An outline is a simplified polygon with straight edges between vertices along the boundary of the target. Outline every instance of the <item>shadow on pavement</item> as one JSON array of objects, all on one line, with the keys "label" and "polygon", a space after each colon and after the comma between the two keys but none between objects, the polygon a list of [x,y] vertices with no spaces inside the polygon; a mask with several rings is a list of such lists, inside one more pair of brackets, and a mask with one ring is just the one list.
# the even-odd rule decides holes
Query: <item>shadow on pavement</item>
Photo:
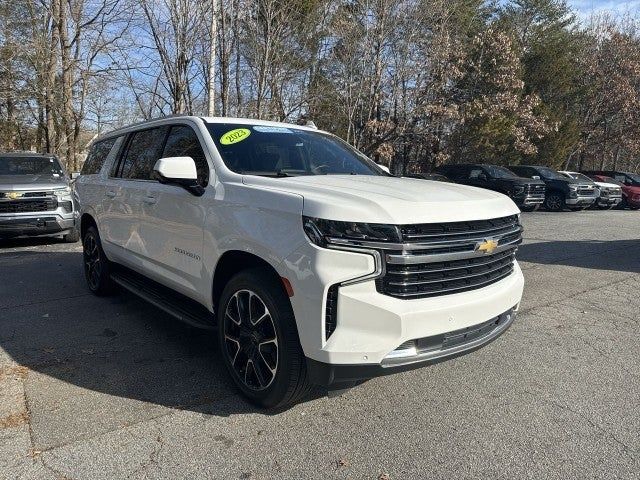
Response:
[{"label": "shadow on pavement", "polygon": [[602,241],[591,240],[579,241],[542,241],[520,245],[517,255],[517,260],[537,264],[549,264],[562,265],[593,269],[640,273],[640,239],[635,240],[624,240]]},{"label": "shadow on pavement", "polygon": [[[80,252],[9,251],[0,255],[0,347],[18,364],[76,387],[164,406],[223,416],[249,412],[273,414],[253,407],[240,396],[228,375],[219,357],[215,335],[185,326],[163,312],[126,292],[100,298],[91,294],[86,287],[82,269]],[[83,395],[82,390],[72,388],[69,397]]]}]

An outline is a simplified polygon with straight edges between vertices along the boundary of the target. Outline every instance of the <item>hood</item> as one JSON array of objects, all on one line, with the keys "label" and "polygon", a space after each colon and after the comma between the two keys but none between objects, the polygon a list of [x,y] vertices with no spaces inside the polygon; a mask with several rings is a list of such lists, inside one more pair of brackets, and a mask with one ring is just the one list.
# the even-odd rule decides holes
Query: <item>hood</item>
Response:
[{"label": "hood", "polygon": [[534,179],[525,177],[517,177],[513,178],[501,178],[497,180],[499,180],[515,184],[522,184],[541,185],[545,185],[545,183],[541,180]]},{"label": "hood", "polygon": [[360,222],[399,224],[467,221],[501,217],[520,213],[518,207],[506,196],[489,190],[449,183],[418,179],[378,176],[332,175],[320,175],[283,178],[275,178],[252,176],[243,176],[243,184],[277,190],[302,195],[304,215],[334,220]]},{"label": "hood", "polygon": [[612,188],[616,188],[620,189],[622,187],[621,186],[616,184],[603,182],[593,180],[597,187]]},{"label": "hood", "polygon": [[50,190],[58,188],[62,188],[68,186],[67,178],[63,176],[43,175],[0,175],[0,190],[6,191],[13,190],[17,190],[21,191],[26,190]]},{"label": "hood", "polygon": [[544,181],[547,182],[558,182],[575,185],[593,185],[593,182],[589,183],[575,179],[567,177],[563,177],[565,178],[552,179],[548,179]]}]

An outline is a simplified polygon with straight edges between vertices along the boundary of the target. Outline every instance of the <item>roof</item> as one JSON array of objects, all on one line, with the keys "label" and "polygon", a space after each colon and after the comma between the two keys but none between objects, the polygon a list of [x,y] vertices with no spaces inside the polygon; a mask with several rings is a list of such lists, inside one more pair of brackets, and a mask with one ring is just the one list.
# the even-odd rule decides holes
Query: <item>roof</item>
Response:
[{"label": "roof", "polygon": [[222,117],[203,117],[199,116],[176,114],[178,115],[170,115],[131,124],[108,132],[98,137],[94,142],[124,134],[141,127],[157,125],[162,125],[169,122],[182,119],[189,120],[202,121],[206,123],[228,123],[252,125],[277,126],[317,132],[322,130],[311,127],[288,123],[246,118]]},{"label": "roof", "polygon": [[5,157],[23,158],[30,157],[52,158],[56,158],[56,154],[46,153],[42,154],[42,153],[23,151],[18,151],[16,152],[0,152],[0,156]]}]

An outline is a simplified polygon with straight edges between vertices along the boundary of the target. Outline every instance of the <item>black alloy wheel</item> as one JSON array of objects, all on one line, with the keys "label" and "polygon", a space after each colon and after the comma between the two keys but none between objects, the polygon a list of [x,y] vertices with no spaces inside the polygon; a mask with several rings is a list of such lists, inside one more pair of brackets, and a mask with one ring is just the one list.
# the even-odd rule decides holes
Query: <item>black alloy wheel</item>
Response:
[{"label": "black alloy wheel", "polygon": [[217,303],[218,342],[223,362],[237,387],[249,401],[263,408],[281,408],[294,404],[308,395],[312,388],[306,368],[306,359],[300,343],[295,316],[290,301],[279,276],[267,267],[254,267],[237,272],[225,286]]},{"label": "black alloy wheel", "polygon": [[557,193],[551,193],[545,198],[545,202],[544,204],[547,210],[556,212],[563,210],[565,205],[564,198],[561,194]]},{"label": "black alloy wheel", "polygon": [[248,389],[258,391],[266,389],[274,382],[278,369],[278,338],[272,316],[262,299],[254,291],[243,289],[233,293],[226,306],[223,329],[224,333],[225,353],[238,378]]},{"label": "black alloy wheel", "polygon": [[96,228],[92,226],[87,229],[82,239],[83,249],[83,260],[85,277],[90,290],[95,294],[100,296],[112,293],[114,289],[114,284],[110,277],[110,263],[106,257],[102,249],[99,236]]}]

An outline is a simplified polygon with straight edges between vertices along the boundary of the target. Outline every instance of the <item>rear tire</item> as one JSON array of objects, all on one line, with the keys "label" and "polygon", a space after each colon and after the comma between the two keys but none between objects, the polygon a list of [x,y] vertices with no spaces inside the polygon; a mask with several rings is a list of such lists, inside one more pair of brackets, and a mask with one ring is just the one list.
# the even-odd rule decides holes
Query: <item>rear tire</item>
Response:
[{"label": "rear tire", "polygon": [[83,255],[85,276],[88,286],[92,293],[98,296],[103,296],[111,294],[115,289],[115,285],[110,276],[110,263],[103,251],[98,232],[95,226],[89,226],[83,237]]},{"label": "rear tire", "polygon": [[565,198],[561,193],[551,192],[545,198],[544,204],[546,209],[553,212],[558,212],[564,210],[565,206]]},{"label": "rear tire", "polygon": [[220,352],[224,362],[235,384],[248,400],[262,408],[282,408],[296,403],[309,394],[310,388],[306,367],[306,360],[301,347],[294,315],[290,302],[278,278],[266,268],[252,268],[240,272],[233,277],[224,288],[218,306],[217,314]]}]

